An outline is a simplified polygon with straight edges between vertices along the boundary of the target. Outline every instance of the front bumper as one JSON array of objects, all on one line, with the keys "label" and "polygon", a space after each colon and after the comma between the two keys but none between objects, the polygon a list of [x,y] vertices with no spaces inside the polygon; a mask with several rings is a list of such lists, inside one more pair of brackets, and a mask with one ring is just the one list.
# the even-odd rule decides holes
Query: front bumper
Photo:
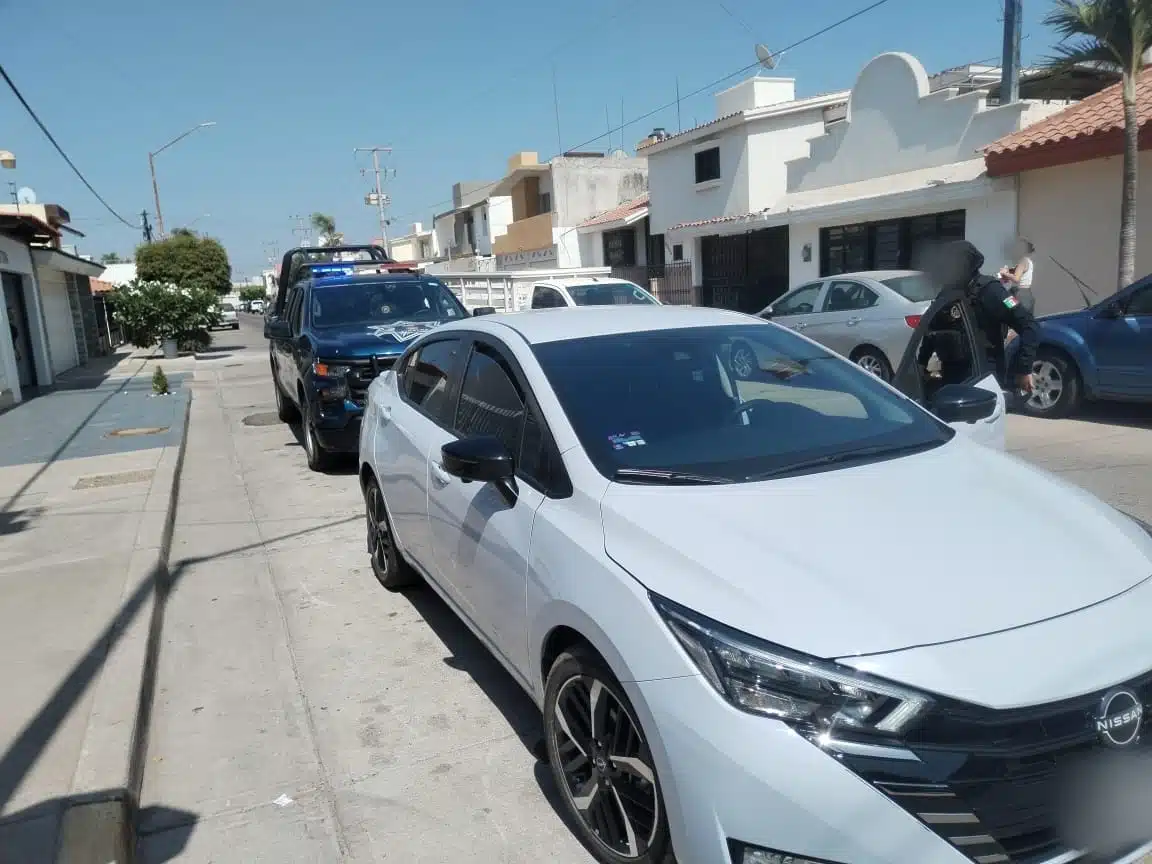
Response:
[{"label": "front bumper", "polygon": [[985,783],[983,788],[927,782],[945,772],[958,776],[954,754],[843,747],[840,752],[819,747],[781,722],[740,712],[727,704],[701,676],[626,684],[650,740],[663,790],[678,860],[700,864],[742,864],[741,844],[824,864],[1035,864],[1143,862],[1152,845],[1102,858],[1080,857],[1037,829],[1038,814],[1050,812],[1048,800],[1039,801],[1036,759],[1021,758],[1012,763],[1021,776]]},{"label": "front bumper", "polygon": [[315,432],[321,447],[330,452],[341,453],[359,453],[359,437],[364,409],[349,399],[342,403],[319,402],[317,411],[314,402]]}]

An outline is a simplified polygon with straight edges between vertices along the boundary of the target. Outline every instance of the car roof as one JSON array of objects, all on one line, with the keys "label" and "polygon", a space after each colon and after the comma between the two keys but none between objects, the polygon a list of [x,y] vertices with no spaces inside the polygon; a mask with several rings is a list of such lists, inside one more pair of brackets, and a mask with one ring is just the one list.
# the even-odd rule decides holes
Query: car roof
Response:
[{"label": "car roof", "polygon": [[865,278],[878,281],[886,279],[918,275],[923,271],[909,270],[875,270],[873,271],[860,271],[848,273],[844,273],[822,278],[829,279],[838,279]]},{"label": "car roof", "polygon": [[564,288],[597,284],[611,285],[616,284],[622,284],[635,286],[637,284],[621,278],[602,276],[591,276],[587,277],[567,276],[568,277],[551,278],[539,280],[532,284],[537,285],[544,285],[552,287]]},{"label": "car roof", "polygon": [[455,321],[437,328],[437,335],[452,330],[477,330],[507,339],[511,329],[532,345],[573,339],[636,332],[730,325],[772,325],[742,313],[720,309],[685,306],[629,305],[606,307],[576,307],[563,310],[548,309],[496,314]]}]

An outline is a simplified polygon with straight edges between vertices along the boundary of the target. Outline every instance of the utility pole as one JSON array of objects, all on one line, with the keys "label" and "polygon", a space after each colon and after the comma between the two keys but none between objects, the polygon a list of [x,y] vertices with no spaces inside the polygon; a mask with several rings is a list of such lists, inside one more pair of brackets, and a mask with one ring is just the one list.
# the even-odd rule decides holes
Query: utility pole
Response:
[{"label": "utility pole", "polygon": [[1000,91],[1000,105],[1006,105],[1017,102],[1019,98],[1020,59],[1021,43],[1022,0],[1004,0],[1004,19],[1002,73]]},{"label": "utility pole", "polygon": [[305,217],[299,214],[290,217],[297,221],[297,226],[292,229],[294,234],[300,236],[305,247],[309,247],[312,245],[311,234],[311,229]]},{"label": "utility pole", "polygon": [[153,231],[148,219],[148,214],[146,210],[142,210],[141,215],[143,236],[145,242],[149,244],[153,242]]},{"label": "utility pole", "polygon": [[391,257],[387,228],[386,207],[386,200],[381,183],[381,170],[379,162],[379,154],[382,152],[390,154],[393,148],[388,147],[371,147],[369,148],[355,148],[355,152],[371,152],[373,157],[373,167],[375,178],[375,191],[374,196],[368,196],[367,203],[375,203],[377,208],[382,241],[386,254]]}]

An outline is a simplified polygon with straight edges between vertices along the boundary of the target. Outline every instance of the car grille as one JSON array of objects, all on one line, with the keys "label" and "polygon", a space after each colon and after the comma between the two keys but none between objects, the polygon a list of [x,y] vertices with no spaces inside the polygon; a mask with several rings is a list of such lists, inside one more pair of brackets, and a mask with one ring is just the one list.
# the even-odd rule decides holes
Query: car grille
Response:
[{"label": "car grille", "polygon": [[372,382],[378,375],[391,368],[395,363],[397,358],[393,356],[375,357],[365,360],[344,361],[350,368],[347,378],[349,397],[353,402],[362,407],[366,404],[368,390]]},{"label": "car grille", "polygon": [[[979,864],[1039,864],[1069,851],[1062,844],[1058,829],[1059,790],[1064,772],[1102,749],[1092,722],[1106,691],[1075,699],[1022,709],[996,710],[949,702],[938,704],[906,741],[921,762],[896,762],[856,756],[844,758],[845,764]],[[1147,733],[1152,704],[1152,672],[1123,686],[1135,693],[1146,707],[1141,734]],[[1150,750],[1145,741],[1137,749]]]}]

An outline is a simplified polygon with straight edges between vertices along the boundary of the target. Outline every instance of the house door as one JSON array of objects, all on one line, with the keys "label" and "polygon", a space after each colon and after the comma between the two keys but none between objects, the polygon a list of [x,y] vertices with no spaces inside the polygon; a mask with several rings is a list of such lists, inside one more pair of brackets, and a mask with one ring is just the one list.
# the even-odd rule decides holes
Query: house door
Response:
[{"label": "house door", "polygon": [[745,293],[748,273],[748,240],[746,234],[709,236],[701,238],[702,272],[702,306],[732,309],[741,309],[741,295]]},{"label": "house door", "polygon": [[4,298],[18,373],[19,384],[22,389],[35,386],[36,382],[34,359],[32,351],[31,333],[23,288],[23,280],[19,275],[3,271],[0,276],[3,286]]},{"label": "house door", "polygon": [[748,236],[747,289],[740,298],[739,311],[755,314],[783,295],[789,289],[789,230],[786,225],[753,231]]}]

